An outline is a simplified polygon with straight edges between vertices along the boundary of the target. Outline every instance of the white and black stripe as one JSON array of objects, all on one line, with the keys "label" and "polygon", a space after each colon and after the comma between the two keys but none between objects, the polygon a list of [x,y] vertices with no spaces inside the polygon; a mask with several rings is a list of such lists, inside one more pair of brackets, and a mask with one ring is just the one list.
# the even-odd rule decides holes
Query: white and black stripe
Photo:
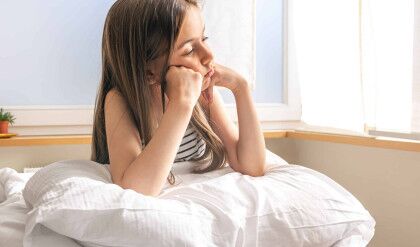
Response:
[{"label": "white and black stripe", "polygon": [[199,138],[199,136],[194,130],[194,128],[189,125],[187,130],[184,136],[181,144],[178,150],[177,154],[175,158],[175,162],[186,161],[187,161],[194,157],[199,157],[204,154],[205,148],[206,147],[205,142],[203,139]]}]

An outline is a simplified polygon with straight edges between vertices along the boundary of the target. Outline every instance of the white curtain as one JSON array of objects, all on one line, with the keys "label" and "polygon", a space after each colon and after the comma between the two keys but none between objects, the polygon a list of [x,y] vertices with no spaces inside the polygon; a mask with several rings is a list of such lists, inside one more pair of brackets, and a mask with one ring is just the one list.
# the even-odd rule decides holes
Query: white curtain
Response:
[{"label": "white curtain", "polygon": [[412,104],[413,66],[414,5],[414,0],[361,0],[362,13],[361,17],[362,23],[362,67],[363,65],[362,81],[365,91],[365,106],[368,110],[366,116],[368,125],[379,130],[401,132],[411,132]]},{"label": "white curtain", "polygon": [[256,0],[204,0],[202,2],[206,28],[206,34],[210,37],[208,42],[214,53],[216,62],[229,67],[233,69],[245,77],[253,89],[255,87],[256,67]]},{"label": "white curtain", "polygon": [[413,102],[412,113],[413,114],[411,123],[412,127],[412,131],[415,132],[420,133],[420,0],[415,0],[414,7],[415,10],[414,15],[414,55],[413,78],[413,89],[412,98]]},{"label": "white curtain", "polygon": [[296,57],[294,67],[297,73],[301,91],[302,113],[302,120],[307,124],[360,131],[363,130],[363,120],[360,81],[358,21],[358,2],[353,0],[344,0],[340,1],[332,0],[289,0],[289,25],[292,30],[293,37]]},{"label": "white curtain", "polygon": [[413,64],[420,63],[417,57],[413,56],[415,50],[420,51],[420,46],[413,50],[414,31],[414,0],[344,0],[340,1],[328,0],[311,1],[307,0],[292,0],[290,14],[295,36],[297,60],[295,65],[298,71],[302,97],[302,120],[308,124],[325,126],[363,132],[367,127],[386,131],[409,132],[415,129],[419,122],[419,108],[415,109],[415,101],[419,102],[420,95],[418,86],[420,78],[420,72],[413,71]]}]

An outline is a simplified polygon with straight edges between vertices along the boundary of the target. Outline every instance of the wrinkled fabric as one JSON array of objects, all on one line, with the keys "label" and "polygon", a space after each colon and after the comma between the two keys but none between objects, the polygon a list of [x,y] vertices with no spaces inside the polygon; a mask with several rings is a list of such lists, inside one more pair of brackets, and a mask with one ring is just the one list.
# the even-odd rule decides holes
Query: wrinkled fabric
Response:
[{"label": "wrinkled fabric", "polygon": [[158,197],[147,196],[111,183],[111,177],[107,167],[92,161],[82,160],[69,160],[56,162],[38,171],[28,182],[23,191],[23,196],[30,210],[25,231],[24,246],[36,246],[45,229],[70,239],[84,246],[278,246],[346,246],[347,242],[354,246],[365,246],[373,238],[375,222],[367,210],[345,189],[323,174],[301,166],[288,164],[282,159],[267,150],[267,173],[261,177],[252,177],[235,172],[229,167],[201,175],[188,173],[193,164],[188,162],[175,166],[178,170],[177,177],[183,181],[175,187],[166,186]]}]

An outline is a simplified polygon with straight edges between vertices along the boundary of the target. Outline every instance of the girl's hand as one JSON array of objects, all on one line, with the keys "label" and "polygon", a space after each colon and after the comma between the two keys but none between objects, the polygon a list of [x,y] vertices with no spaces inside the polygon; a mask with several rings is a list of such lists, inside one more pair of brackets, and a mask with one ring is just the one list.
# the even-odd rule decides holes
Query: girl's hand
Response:
[{"label": "girl's hand", "polygon": [[214,72],[210,79],[208,87],[203,91],[203,95],[205,99],[209,102],[212,102],[213,96],[213,86],[219,86],[224,87],[229,89],[234,93],[239,88],[240,84],[245,83],[247,83],[245,79],[243,77],[233,70],[224,66],[215,63],[214,68]]},{"label": "girl's hand", "polygon": [[181,66],[170,66],[167,72],[166,77],[167,84],[165,93],[166,93],[169,100],[178,104],[185,104],[192,107],[196,104],[200,96],[203,82],[203,76],[199,73],[191,69]]}]

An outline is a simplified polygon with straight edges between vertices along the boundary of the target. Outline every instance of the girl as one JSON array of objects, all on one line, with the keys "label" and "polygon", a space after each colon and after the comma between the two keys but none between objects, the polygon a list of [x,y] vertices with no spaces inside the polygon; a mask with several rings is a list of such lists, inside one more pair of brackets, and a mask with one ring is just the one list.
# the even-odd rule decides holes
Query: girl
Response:
[{"label": "girl", "polygon": [[[125,189],[132,189],[145,195],[155,196],[159,195],[167,179],[170,184],[174,184],[174,177],[170,169],[173,163],[184,161],[197,161],[197,165],[193,173],[203,173],[224,167],[227,162],[234,171],[253,176],[263,176],[265,166],[265,143],[253,102],[250,88],[244,78],[232,70],[214,62],[213,55],[206,42],[203,18],[197,0],[118,0],[110,9],[105,21],[102,44],[102,75],[95,106],[92,142],[92,155],[91,160],[103,164],[109,164],[113,183]],[[229,118],[223,107],[221,96],[214,86],[224,87],[231,90],[235,98],[237,108],[239,131]],[[200,170],[198,164],[208,164]]]}]

